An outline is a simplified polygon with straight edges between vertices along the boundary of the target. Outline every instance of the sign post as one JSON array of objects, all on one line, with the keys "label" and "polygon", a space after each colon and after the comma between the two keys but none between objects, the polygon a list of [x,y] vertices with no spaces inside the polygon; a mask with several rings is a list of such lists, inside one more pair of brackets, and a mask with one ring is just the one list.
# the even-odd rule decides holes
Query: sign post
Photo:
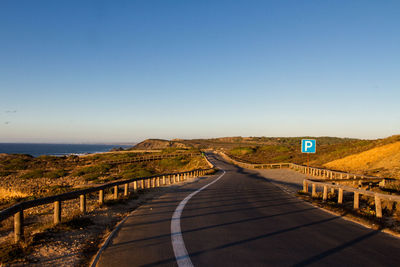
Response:
[{"label": "sign post", "polygon": [[301,142],[301,152],[307,154],[307,174],[309,174],[309,154],[312,153],[316,153],[316,140],[310,139],[302,139]]}]

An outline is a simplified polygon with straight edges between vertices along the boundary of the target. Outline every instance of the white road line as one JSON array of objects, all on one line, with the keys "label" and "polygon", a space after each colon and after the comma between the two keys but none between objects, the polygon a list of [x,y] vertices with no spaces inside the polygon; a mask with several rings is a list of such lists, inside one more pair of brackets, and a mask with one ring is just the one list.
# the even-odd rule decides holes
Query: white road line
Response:
[{"label": "white road line", "polygon": [[195,195],[204,189],[218,181],[226,173],[223,169],[223,174],[213,181],[202,187],[196,191],[190,194],[183,200],[179,204],[173,214],[171,220],[171,240],[176,260],[179,267],[191,267],[194,265],[191,261],[184,243],[183,236],[182,238],[180,219],[183,210],[188,201]]}]

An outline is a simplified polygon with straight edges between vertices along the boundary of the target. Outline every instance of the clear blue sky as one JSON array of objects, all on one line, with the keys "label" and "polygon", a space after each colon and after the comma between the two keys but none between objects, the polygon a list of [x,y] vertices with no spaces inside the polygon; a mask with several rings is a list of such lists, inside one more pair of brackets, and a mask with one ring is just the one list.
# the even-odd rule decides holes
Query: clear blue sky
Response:
[{"label": "clear blue sky", "polygon": [[335,136],[367,138],[378,138],[400,133],[400,1],[250,1],[151,1],[36,1],[1,0],[0,6],[0,142],[135,142],[147,138],[197,138],[227,136]]}]

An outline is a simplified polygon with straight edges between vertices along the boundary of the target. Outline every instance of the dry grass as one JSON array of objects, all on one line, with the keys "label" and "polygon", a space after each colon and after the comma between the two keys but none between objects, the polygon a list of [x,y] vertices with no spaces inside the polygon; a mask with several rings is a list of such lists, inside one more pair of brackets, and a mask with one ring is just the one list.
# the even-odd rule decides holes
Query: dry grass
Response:
[{"label": "dry grass", "polygon": [[340,170],[350,172],[366,173],[373,174],[379,176],[390,176],[400,178],[400,141],[395,143],[386,145],[374,148],[361,153],[348,156],[341,159],[335,160],[328,163],[323,166],[332,169]]},{"label": "dry grass", "polygon": [[23,198],[28,196],[28,194],[16,190],[0,188],[0,200],[5,200],[19,198]]}]

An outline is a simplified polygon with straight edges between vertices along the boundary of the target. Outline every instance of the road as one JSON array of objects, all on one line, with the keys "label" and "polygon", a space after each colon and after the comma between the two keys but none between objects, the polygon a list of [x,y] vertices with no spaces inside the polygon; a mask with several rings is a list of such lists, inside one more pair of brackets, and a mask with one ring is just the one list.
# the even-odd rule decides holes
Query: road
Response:
[{"label": "road", "polygon": [[[242,169],[224,162],[212,154],[210,160],[223,170],[211,177],[206,177],[179,187],[172,188],[162,196],[149,202],[138,209],[123,223],[121,228],[101,255],[97,266],[223,266],[342,266],[400,266],[400,240],[387,234],[364,227],[323,211],[297,198],[263,177],[255,171]],[[214,181],[214,183],[199,191],[202,187]],[[181,202],[186,198],[186,203]]]}]

